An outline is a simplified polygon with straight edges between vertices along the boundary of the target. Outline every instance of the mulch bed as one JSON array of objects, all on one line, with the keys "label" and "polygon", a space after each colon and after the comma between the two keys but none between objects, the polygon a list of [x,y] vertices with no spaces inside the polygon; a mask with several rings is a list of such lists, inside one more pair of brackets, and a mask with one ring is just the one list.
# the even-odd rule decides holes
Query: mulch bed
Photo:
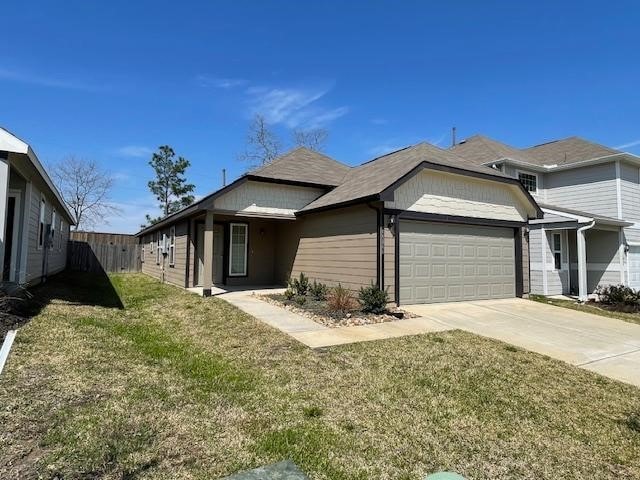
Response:
[{"label": "mulch bed", "polygon": [[365,313],[357,309],[346,313],[330,311],[325,300],[314,300],[311,296],[306,297],[306,302],[301,305],[292,300],[287,300],[283,294],[270,294],[268,295],[261,295],[260,298],[265,301],[306,317],[318,323],[331,328],[351,326],[367,325],[395,321],[407,318],[415,318],[415,315],[395,307],[389,308],[388,312],[383,314],[377,314]]}]

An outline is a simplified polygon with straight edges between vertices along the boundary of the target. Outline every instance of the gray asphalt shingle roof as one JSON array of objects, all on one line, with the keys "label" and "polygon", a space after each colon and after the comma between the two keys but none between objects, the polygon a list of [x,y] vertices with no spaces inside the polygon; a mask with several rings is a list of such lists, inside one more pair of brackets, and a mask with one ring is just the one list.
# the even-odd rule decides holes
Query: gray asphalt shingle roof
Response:
[{"label": "gray asphalt shingle roof", "polygon": [[307,183],[328,186],[336,186],[341,184],[346,175],[352,168],[327,156],[303,147],[299,147],[283,155],[267,165],[250,172],[250,176],[268,179]]},{"label": "gray asphalt shingle roof", "polygon": [[566,165],[622,153],[622,152],[575,136],[538,145],[523,149],[516,148],[481,135],[475,135],[450,148],[451,151],[464,158],[471,163],[484,164],[504,159],[508,159],[540,166],[551,165]]},{"label": "gray asphalt shingle roof", "polygon": [[536,163],[540,165],[549,165],[553,164],[564,165],[604,157],[611,155],[624,153],[618,150],[588,141],[576,136],[550,142],[534,146],[523,150]]},{"label": "gray asphalt shingle roof", "polygon": [[324,208],[366,198],[380,193],[422,163],[427,162],[439,165],[456,168],[461,170],[480,173],[501,178],[509,178],[508,176],[490,167],[473,164],[451,152],[427,143],[421,143],[380,157],[352,169],[346,175],[343,183],[331,191],[315,200],[300,211],[302,212]]}]

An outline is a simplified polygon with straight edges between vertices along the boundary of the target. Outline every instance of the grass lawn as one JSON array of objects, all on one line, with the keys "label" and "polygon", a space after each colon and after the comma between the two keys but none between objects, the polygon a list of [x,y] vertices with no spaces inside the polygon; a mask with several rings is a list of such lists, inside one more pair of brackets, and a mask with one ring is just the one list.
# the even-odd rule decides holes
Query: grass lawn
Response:
[{"label": "grass lawn", "polygon": [[640,390],[542,356],[459,331],[356,344],[313,351],[220,300],[201,298],[139,275],[114,275],[109,283],[82,276],[58,278],[35,292],[47,305],[20,331],[0,383],[0,478],[113,478],[214,479],[236,471],[290,458],[313,479],[421,479],[425,473],[449,468],[474,479],[527,479],[640,478]]},{"label": "grass lawn", "polygon": [[620,312],[607,309],[606,306],[600,306],[594,303],[578,303],[572,300],[557,299],[548,297],[541,295],[531,295],[530,300],[571,309],[607,317],[623,320],[632,323],[640,324],[640,313],[634,313]]}]

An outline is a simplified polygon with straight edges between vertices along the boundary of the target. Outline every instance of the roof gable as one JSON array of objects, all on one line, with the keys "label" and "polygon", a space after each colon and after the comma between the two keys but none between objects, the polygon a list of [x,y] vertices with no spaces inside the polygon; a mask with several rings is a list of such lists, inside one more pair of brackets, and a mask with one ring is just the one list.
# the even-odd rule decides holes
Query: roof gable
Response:
[{"label": "roof gable", "polygon": [[318,152],[303,147],[299,147],[283,155],[272,162],[249,173],[250,177],[300,183],[304,183],[331,187],[340,185],[351,168],[344,164]]}]

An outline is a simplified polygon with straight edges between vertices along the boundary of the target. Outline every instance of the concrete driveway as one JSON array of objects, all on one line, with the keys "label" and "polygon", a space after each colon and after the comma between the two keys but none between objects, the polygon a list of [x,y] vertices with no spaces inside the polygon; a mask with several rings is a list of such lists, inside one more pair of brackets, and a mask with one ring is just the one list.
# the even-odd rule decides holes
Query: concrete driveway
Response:
[{"label": "concrete driveway", "polygon": [[480,335],[500,340],[516,346],[549,356],[621,381],[640,386],[640,325],[522,299],[505,299],[428,305],[406,305],[401,308],[451,328],[461,329]]}]

